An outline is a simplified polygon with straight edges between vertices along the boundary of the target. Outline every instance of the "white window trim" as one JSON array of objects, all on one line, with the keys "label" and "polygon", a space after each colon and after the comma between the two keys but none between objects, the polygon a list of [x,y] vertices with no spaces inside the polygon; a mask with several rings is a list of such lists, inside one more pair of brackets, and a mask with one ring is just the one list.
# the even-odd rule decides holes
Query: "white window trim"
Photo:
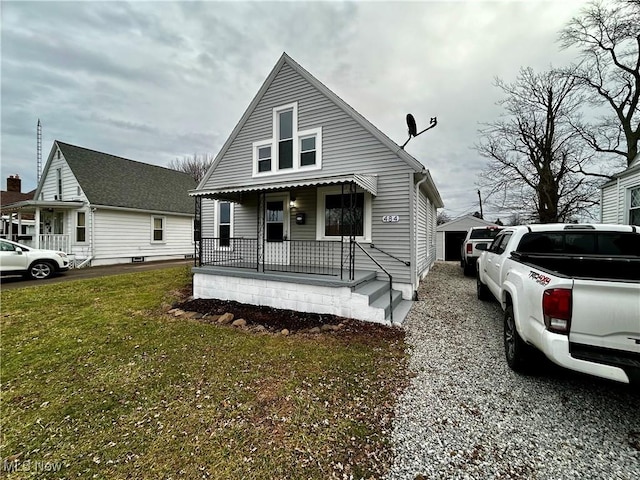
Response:
[{"label": "white window trim", "polygon": [[[75,242],[79,244],[86,244],[87,242],[87,228],[88,216],[86,211],[76,211],[75,220]],[[85,232],[85,240],[83,241],[78,240],[78,228],[84,228]],[[84,215],[84,226],[79,226],[78,223],[78,214],[80,214],[81,213],[85,214]]]},{"label": "white window trim", "polygon": [[[633,185],[627,189],[626,200],[625,217],[625,222],[626,224],[630,224],[631,220],[631,213],[632,207],[631,203],[632,197],[632,191],[640,189],[640,185]],[[639,207],[635,207],[632,209],[636,209]]]},{"label": "white window trim", "polygon": [[[341,241],[341,236],[325,236],[325,199],[327,195],[343,194],[341,187],[330,186],[332,187],[319,187],[317,190],[317,213],[316,240],[324,240]],[[371,230],[372,228],[372,197],[370,193],[358,188],[355,193],[364,193],[364,201],[363,224],[364,236],[356,236],[354,240],[361,242],[370,243],[372,236]],[[345,186],[344,194],[348,194],[348,187]],[[349,238],[347,235],[345,239]]]},{"label": "white window trim", "polygon": [[[303,171],[307,171],[318,170],[322,168],[322,127],[298,131],[298,102],[292,103],[273,108],[272,113],[272,138],[254,142],[252,144],[252,152],[253,162],[252,177],[265,177],[288,174]],[[293,164],[292,168],[279,169],[279,128],[278,115],[282,112],[288,110],[292,110],[292,119],[293,139],[292,146]],[[304,166],[300,166],[300,143],[302,138],[311,136],[316,136],[316,162],[314,165]],[[271,146],[271,171],[258,172],[258,147]]]},{"label": "white window trim", "polygon": [[[166,243],[166,233],[167,231],[166,216],[152,215],[151,218],[151,230],[150,235],[151,243],[156,244],[162,244]],[[162,240],[154,240],[155,219],[162,219]]]},{"label": "white window trim", "polygon": [[[220,203],[230,203],[230,238],[232,239],[234,236],[234,202],[215,200],[214,213],[214,238],[220,238],[220,209],[219,207]],[[215,250],[228,251],[233,250],[233,243],[231,240],[229,247],[225,247],[219,246],[215,247]]]}]

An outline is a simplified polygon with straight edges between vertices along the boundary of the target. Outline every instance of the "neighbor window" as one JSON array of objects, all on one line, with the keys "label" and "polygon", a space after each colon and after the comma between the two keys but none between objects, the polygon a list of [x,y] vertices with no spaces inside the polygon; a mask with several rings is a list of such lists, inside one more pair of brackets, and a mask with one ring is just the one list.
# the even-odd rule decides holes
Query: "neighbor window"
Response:
[{"label": "neighbor window", "polygon": [[86,212],[77,212],[76,219],[76,242],[86,242]]},{"label": "neighbor window", "polygon": [[630,196],[629,222],[629,225],[640,225],[640,187],[638,187],[630,190]]},{"label": "neighbor window", "polygon": [[165,223],[165,219],[162,217],[152,217],[153,227],[152,238],[154,242],[163,242],[165,238],[164,233]]},{"label": "neighbor window", "polygon": [[61,168],[56,169],[57,189],[57,200],[62,200],[62,173]]},{"label": "neighbor window", "polygon": [[231,220],[232,213],[231,202],[218,202],[218,227],[219,247],[229,247],[232,234],[232,218]]}]

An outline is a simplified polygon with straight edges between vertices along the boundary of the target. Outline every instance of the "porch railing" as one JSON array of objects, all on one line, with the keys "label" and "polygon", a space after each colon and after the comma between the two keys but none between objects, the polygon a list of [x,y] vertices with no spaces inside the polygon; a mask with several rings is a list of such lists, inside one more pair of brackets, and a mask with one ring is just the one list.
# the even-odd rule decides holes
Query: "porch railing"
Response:
[{"label": "porch railing", "polygon": [[70,236],[67,234],[41,234],[39,238],[39,248],[42,249],[69,252],[70,246]]},{"label": "porch railing", "polygon": [[333,241],[297,240],[285,240],[277,242],[258,241],[254,238],[202,238],[200,242],[196,242],[196,260],[201,267],[206,265],[253,269],[257,271],[270,271],[340,276],[344,265],[352,265],[348,260],[348,244]]}]

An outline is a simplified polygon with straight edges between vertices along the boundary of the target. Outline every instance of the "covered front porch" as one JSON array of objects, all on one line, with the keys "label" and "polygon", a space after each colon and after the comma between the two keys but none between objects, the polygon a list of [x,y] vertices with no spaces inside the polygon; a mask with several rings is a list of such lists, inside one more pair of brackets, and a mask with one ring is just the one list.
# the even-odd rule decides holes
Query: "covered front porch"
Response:
[{"label": "covered front porch", "polygon": [[[70,212],[82,208],[85,203],[80,201],[43,201],[30,200],[3,206],[1,212],[4,219],[2,237],[21,243],[32,248],[61,251],[71,254],[72,248],[71,223],[68,218]],[[5,223],[12,226],[8,228],[4,227]],[[14,224],[18,228],[13,228]],[[27,230],[23,226],[28,226]]]},{"label": "covered front porch", "polygon": [[[371,254],[371,203],[377,192],[377,178],[372,175],[347,175],[300,181],[192,192],[196,199],[195,234],[194,297],[199,298],[219,298],[272,307],[331,314],[384,323],[393,322],[395,309],[403,302],[401,292],[393,289],[393,277]],[[215,207],[207,206],[208,200],[217,200]]]}]

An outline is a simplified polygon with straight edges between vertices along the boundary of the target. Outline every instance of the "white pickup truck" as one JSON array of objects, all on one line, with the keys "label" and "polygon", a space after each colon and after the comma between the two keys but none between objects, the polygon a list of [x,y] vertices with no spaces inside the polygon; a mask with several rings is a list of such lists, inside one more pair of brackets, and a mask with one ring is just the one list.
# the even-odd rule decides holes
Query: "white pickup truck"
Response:
[{"label": "white pickup truck", "polygon": [[500,303],[504,312],[504,344],[507,363],[515,371],[526,371],[531,365],[533,349],[539,350],[556,364],[577,371],[625,383],[640,382],[640,227],[618,225],[597,225],[547,224],[503,228],[492,243],[479,246],[482,251],[477,263],[477,294],[479,299],[488,301],[493,295]]}]

